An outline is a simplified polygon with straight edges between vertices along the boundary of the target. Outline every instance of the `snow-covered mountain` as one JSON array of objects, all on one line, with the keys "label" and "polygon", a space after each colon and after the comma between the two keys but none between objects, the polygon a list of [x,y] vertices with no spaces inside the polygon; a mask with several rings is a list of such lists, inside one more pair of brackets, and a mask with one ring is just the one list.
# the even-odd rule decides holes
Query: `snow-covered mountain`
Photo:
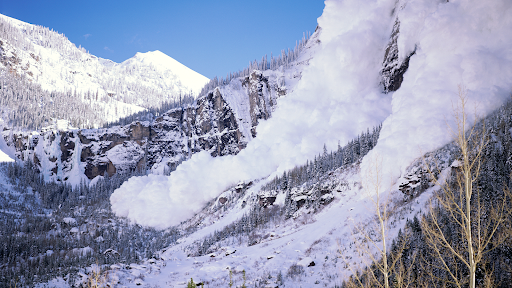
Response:
[{"label": "snow-covered mountain", "polygon": [[23,22],[0,14],[0,67],[9,73],[25,76],[30,82],[39,84],[43,90],[54,92],[73,92],[78,101],[88,101],[90,106],[96,105],[105,110],[105,120],[111,122],[147,108],[158,108],[162,103],[167,102],[179,101],[181,95],[191,94],[197,96],[201,89],[209,80],[205,77],[159,51],[143,53],[138,53],[133,57],[121,63],[116,63],[110,60],[100,58],[90,54],[83,47],[77,47],[64,36],[47,28]]},{"label": "snow-covered mountain", "polygon": [[[257,135],[256,128],[259,122],[270,118],[278,105],[279,99],[294,90],[300,79],[303,70],[308,64],[318,45],[316,32],[296,60],[275,70],[269,69],[264,71],[254,70],[247,76],[234,77],[230,82],[209,91],[191,104],[172,109],[149,121],[138,121],[122,126],[116,126],[106,129],[60,129],[52,126],[37,133],[30,132],[16,133],[7,128],[1,133],[4,139],[15,153],[17,159],[32,161],[47,181],[63,181],[77,185],[83,180],[87,182],[98,176],[111,176],[116,173],[128,173],[147,170],[154,174],[166,174],[175,169],[182,162],[198,152],[205,151],[213,157],[238,154]],[[147,61],[146,57],[139,56],[138,61]],[[155,58],[162,56],[156,53]]]},{"label": "snow-covered mountain", "polygon": [[[148,163],[154,173],[133,177],[121,184],[119,178],[100,177],[74,190],[63,184],[42,183],[20,168],[8,166],[5,175],[20,175],[40,191],[41,198],[64,217],[42,234],[69,235],[65,249],[54,257],[65,259],[72,249],[85,249],[102,261],[100,269],[108,271],[108,283],[130,287],[146,285],[184,287],[191,278],[210,287],[225,287],[232,284],[259,287],[290,287],[339,286],[355,271],[363,271],[367,256],[355,247],[371,238],[379,246],[383,243],[374,227],[375,205],[387,205],[392,213],[386,224],[389,233],[384,238],[389,249],[398,235],[407,234],[410,250],[426,256],[428,251],[419,222],[432,196],[439,188],[426,171],[426,166],[435,167],[434,175],[442,181],[456,175],[458,150],[451,142],[450,128],[457,124],[452,112],[461,91],[467,95],[467,107],[483,117],[490,136],[478,185],[486,193],[482,207],[490,207],[504,185],[511,184],[512,161],[512,104],[508,101],[512,84],[512,5],[511,1],[443,0],[327,0],[323,15],[318,19],[319,27],[302,52],[291,64],[258,70],[256,65],[245,75],[230,76],[228,81],[210,82],[207,91],[191,105],[171,110],[154,120],[101,130],[49,131],[39,134],[18,134],[5,130],[3,135],[9,145],[17,148],[16,157],[33,159],[37,167],[55,179],[115,175]],[[504,288],[511,280],[501,263],[509,263],[511,242],[509,237],[486,261],[496,269],[495,277]],[[58,276],[50,285],[70,286],[86,280],[93,267],[78,266],[93,257],[76,256],[77,276]],[[133,220],[133,243],[122,231],[119,218]],[[409,255],[404,260],[420,277],[424,267],[410,259],[423,260]],[[74,215],[84,224],[72,228],[61,224]],[[97,194],[111,203],[89,204]],[[155,250],[161,239],[173,240],[162,250]],[[11,230],[22,238],[25,234],[13,224]],[[363,227],[370,238],[364,238],[356,227]],[[19,206],[12,196],[5,197],[13,203],[8,208]],[[21,261],[11,261],[8,267],[16,268]],[[470,111],[468,127],[476,122]],[[35,258],[26,252],[27,262]],[[115,243],[120,236],[126,242]]]},{"label": "snow-covered mountain", "polygon": [[[379,141],[362,161],[357,173],[360,185],[366,186],[363,180],[370,178],[369,172],[376,162],[384,180],[378,185],[385,191],[398,191],[397,182],[408,173],[407,168],[422,154],[439,148],[452,140],[446,125],[455,127],[453,108],[458,100],[460,84],[467,93],[467,107],[475,107],[476,113],[486,115],[499,107],[509,98],[512,85],[512,40],[510,33],[512,26],[512,6],[509,1],[487,2],[467,0],[453,1],[402,0],[348,1],[327,1],[323,15],[318,21],[321,28],[319,48],[305,70],[295,90],[280,101],[271,118],[260,123],[256,129],[257,137],[235,156],[213,158],[204,152],[194,155],[168,177],[134,176],[112,194],[112,210],[141,224],[162,228],[177,225],[196,215],[203,207],[240,182],[249,183],[259,179],[267,181],[315,158],[323,149],[334,150],[338,143],[346,143],[362,131],[382,123]],[[197,233],[219,231],[244,215],[233,210]],[[474,124],[475,118],[471,116],[469,122]]]},{"label": "snow-covered mountain", "polygon": [[[197,95],[209,79],[185,66],[169,56],[157,50],[152,52],[138,53],[133,57],[115,66],[118,70],[115,72],[128,71],[137,71],[137,75],[133,78],[133,83],[140,82],[159,87],[163,90],[178,91],[184,94],[188,93]],[[131,80],[130,77],[126,77],[127,82]]]},{"label": "snow-covered mountain", "polygon": [[[146,179],[134,178],[114,193],[113,207],[123,206],[121,215],[128,215],[136,211],[141,224],[150,224],[143,221],[145,213],[152,214],[158,206],[163,214],[172,212],[168,205],[179,195],[196,203],[199,197],[205,203],[237,182],[272,177],[314,158],[326,145],[328,150],[333,150],[340,143],[346,143],[360,132],[383,123],[381,138],[369,157],[363,159],[363,174],[376,156],[384,158],[381,168],[387,183],[381,184],[389,187],[412,161],[423,153],[442,146],[452,139],[443,127],[454,124],[452,105],[458,98],[458,85],[463,84],[468,90],[468,105],[477,107],[477,113],[484,115],[497,108],[509,97],[512,78],[512,64],[509,41],[509,18],[512,8],[506,1],[498,5],[465,0],[451,2],[418,0],[404,1],[378,0],[363,4],[357,1],[327,1],[324,13],[318,20],[321,31],[319,35],[320,47],[304,71],[295,91],[282,99],[272,117],[258,125],[256,138],[235,157],[212,157],[198,153],[162,182],[164,189],[152,190]],[[191,208],[189,215],[180,212],[181,219],[166,223],[171,226],[192,216],[201,205]],[[152,201],[134,201],[139,193]],[[202,191],[197,196],[189,191]],[[166,226],[164,219],[159,225]],[[173,214],[166,219],[175,219]]]}]

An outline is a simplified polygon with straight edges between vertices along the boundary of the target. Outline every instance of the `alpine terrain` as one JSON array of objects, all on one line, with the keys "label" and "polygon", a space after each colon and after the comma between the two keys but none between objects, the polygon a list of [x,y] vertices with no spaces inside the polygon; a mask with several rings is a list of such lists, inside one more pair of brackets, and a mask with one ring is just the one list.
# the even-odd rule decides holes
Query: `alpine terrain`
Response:
[{"label": "alpine terrain", "polygon": [[93,56],[55,31],[0,15],[0,244],[0,287],[260,287],[512,287],[512,194],[508,188],[512,183],[512,3],[507,0],[484,1],[468,0],[328,0],[313,34],[306,33],[293,49],[283,50],[279,56],[265,56],[238,71],[209,80],[159,51],[140,53],[120,64]]}]

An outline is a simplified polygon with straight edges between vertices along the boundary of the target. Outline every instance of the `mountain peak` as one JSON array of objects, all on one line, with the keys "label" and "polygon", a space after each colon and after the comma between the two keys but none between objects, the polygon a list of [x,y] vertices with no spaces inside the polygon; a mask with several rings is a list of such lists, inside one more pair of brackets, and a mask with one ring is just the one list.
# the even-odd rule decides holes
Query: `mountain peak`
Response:
[{"label": "mountain peak", "polygon": [[184,65],[166,54],[158,50],[150,51],[144,53],[138,52],[131,58],[121,63],[124,65],[129,65],[138,62],[147,65],[151,65],[162,72],[166,71],[170,71],[172,74],[177,75],[182,84],[191,90],[196,94],[199,93],[202,88],[209,80],[209,79]]}]

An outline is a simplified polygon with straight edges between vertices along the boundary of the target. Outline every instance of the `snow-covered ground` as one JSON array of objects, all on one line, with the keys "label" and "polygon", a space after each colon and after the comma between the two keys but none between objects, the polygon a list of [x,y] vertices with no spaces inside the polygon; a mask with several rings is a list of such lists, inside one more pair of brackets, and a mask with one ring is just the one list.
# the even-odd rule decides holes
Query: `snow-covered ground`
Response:
[{"label": "snow-covered ground", "polygon": [[[183,204],[190,206],[206,202],[217,196],[228,187],[238,182],[275,176],[312,158],[322,150],[324,143],[330,151],[340,142],[344,144],[362,131],[383,123],[381,138],[374,150],[362,163],[364,172],[369,164],[368,160],[378,154],[383,159],[382,168],[388,183],[382,183],[387,187],[398,178],[411,161],[423,153],[444,145],[451,139],[445,126],[454,124],[452,105],[458,102],[457,86],[462,83],[468,90],[469,107],[476,107],[476,113],[485,115],[503,103],[509,96],[512,83],[512,39],[509,35],[512,27],[512,7],[508,1],[486,2],[469,0],[453,1],[406,0],[342,1],[326,1],[325,13],[317,20],[322,30],[319,37],[321,43],[293,92],[281,99],[271,118],[258,124],[256,137],[236,156],[212,158],[206,153],[198,153],[169,176],[151,180],[130,181],[113,194],[112,203],[133,203],[119,210],[121,214],[143,224],[164,227],[174,225],[190,217],[197,209],[183,214]],[[403,58],[415,49],[401,87],[397,92],[384,94],[379,83],[385,48],[396,20],[401,24],[398,39],[399,57]],[[144,222],[147,215],[154,213],[155,209],[166,215],[175,211],[179,212],[160,221]],[[132,198],[143,197],[144,201],[128,201]]]},{"label": "snow-covered ground", "polygon": [[[162,228],[197,221],[197,230],[162,252],[157,259],[149,259],[141,264],[117,264],[110,267],[111,280],[125,286],[152,285],[184,287],[191,277],[196,282],[206,281],[210,287],[227,287],[232,270],[235,284],[241,286],[244,269],[248,285],[256,283],[275,284],[279,275],[287,275],[294,264],[303,266],[304,273],[283,277],[288,287],[331,286],[353,272],[346,267],[363,265],[354,245],[359,236],[354,231],[354,225],[361,224],[371,228],[375,190],[366,190],[364,181],[376,159],[383,159],[378,171],[382,172],[381,196],[390,197],[399,208],[390,222],[388,238],[393,239],[406,221],[424,209],[436,187],[431,187],[408,203],[402,203],[399,187],[416,167],[410,167],[412,162],[426,152],[435,150],[451,140],[447,126],[454,126],[453,107],[457,105],[459,84],[467,88],[468,106],[483,116],[505,102],[509,98],[512,81],[512,2],[505,0],[488,1],[466,0],[439,1],[423,0],[345,0],[326,0],[326,8],[318,21],[322,31],[319,36],[320,44],[292,92],[280,99],[270,119],[261,122],[257,129],[257,134],[239,154],[214,158],[204,151],[194,155],[169,176],[153,175],[131,178],[112,195],[111,201],[114,212],[142,224]],[[234,238],[211,254],[193,257],[190,250],[207,236],[235,222],[249,211],[264,183],[287,170],[314,158],[325,146],[332,151],[340,141],[344,144],[361,132],[380,123],[383,125],[378,143],[362,162],[329,175],[334,200],[316,215],[303,210],[294,218],[270,223],[263,229],[256,230],[263,240],[251,246]],[[399,56],[402,60],[414,51],[400,89],[389,93],[382,92],[380,73],[387,43],[396,22],[400,25],[397,41]],[[228,210],[217,210],[214,215],[202,214],[201,209],[241,181],[246,183],[260,180]],[[238,116],[248,113],[246,104],[236,102],[236,91],[242,83],[233,82],[233,86],[226,86],[235,97],[230,100]],[[451,158],[446,153],[443,169],[442,176],[448,176]],[[278,195],[275,205],[283,205],[284,195]],[[242,133],[249,133],[250,126],[244,126]]]},{"label": "snow-covered ground", "polygon": [[[306,208],[299,209],[291,219],[272,221],[254,230],[253,235],[259,240],[253,245],[247,245],[247,239],[242,236],[235,236],[214,245],[214,251],[203,256],[193,256],[193,249],[203,243],[204,239],[234,222],[250,211],[252,204],[257,204],[255,195],[260,194],[261,183],[250,188],[227,209],[213,214],[207,209],[198,214],[198,231],[179,240],[178,244],[163,250],[156,258],[146,260],[143,264],[113,265],[109,268],[110,282],[129,287],[135,287],[139,285],[163,285],[171,287],[185,287],[192,277],[195,283],[205,283],[205,287],[226,287],[230,280],[230,274],[236,287],[240,287],[245,273],[247,287],[261,287],[274,287],[282,284],[286,287],[313,287],[316,283],[326,288],[340,283],[349,275],[368,264],[366,255],[361,255],[356,245],[364,242],[363,237],[354,226],[364,226],[368,233],[375,228],[375,207],[371,199],[376,199],[373,195],[375,191],[368,190],[361,178],[360,165],[356,163],[336,170],[322,181],[322,185],[330,187],[335,199],[316,214]],[[410,201],[404,201],[404,196],[399,190],[400,184],[414,177],[423,162],[418,161],[406,171],[411,175],[400,179],[396,185],[380,193],[380,204],[390,201],[395,209],[388,222],[386,240],[388,244],[397,236],[399,229],[404,229],[405,223],[419,213],[426,210],[433,192],[440,187],[432,186]],[[441,175],[450,174],[450,153],[446,150],[441,150],[436,154],[436,158],[441,158],[440,167],[444,169]],[[280,191],[274,205],[283,206],[285,201],[284,191]],[[302,266],[297,273],[293,272],[297,266]],[[232,199],[226,192],[222,196]]]},{"label": "snow-covered ground", "polygon": [[[7,145],[3,137],[0,137],[0,162],[10,162],[14,161],[15,158],[13,149]],[[4,124],[2,119],[0,119],[0,131],[4,129],[3,128]]]}]

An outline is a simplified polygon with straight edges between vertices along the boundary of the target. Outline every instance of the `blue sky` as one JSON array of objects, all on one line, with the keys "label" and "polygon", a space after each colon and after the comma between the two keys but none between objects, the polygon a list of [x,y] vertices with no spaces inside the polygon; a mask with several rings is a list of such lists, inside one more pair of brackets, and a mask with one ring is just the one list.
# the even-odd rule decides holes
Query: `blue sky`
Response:
[{"label": "blue sky", "polygon": [[36,0],[0,0],[0,13],[30,23],[45,26],[64,34],[76,45],[81,45],[93,55],[121,62],[140,52],[159,50],[209,78],[216,76],[224,77],[228,72],[237,71],[247,66],[251,60],[259,59],[266,54],[279,54],[282,49],[293,48],[296,41],[301,39],[304,31],[313,32],[317,24],[317,19],[322,13],[325,3],[321,0],[303,0],[215,1],[199,0],[177,1],[133,1],[129,0],[121,1]]}]

